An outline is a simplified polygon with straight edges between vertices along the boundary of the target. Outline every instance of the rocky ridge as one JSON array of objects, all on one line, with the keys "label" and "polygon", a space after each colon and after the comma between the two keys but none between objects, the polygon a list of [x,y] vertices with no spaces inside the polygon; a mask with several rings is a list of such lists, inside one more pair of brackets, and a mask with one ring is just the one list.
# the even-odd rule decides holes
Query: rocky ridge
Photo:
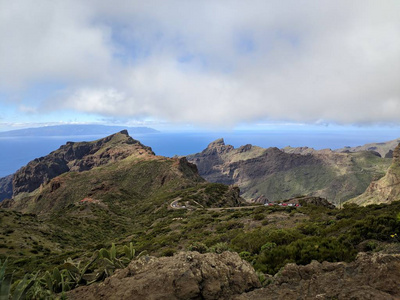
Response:
[{"label": "rocky ridge", "polygon": [[225,144],[223,139],[219,139],[209,144],[202,152],[186,156],[188,160],[197,165],[200,175],[209,181],[227,184],[235,184],[240,187],[243,197],[250,201],[263,197],[273,201],[285,199],[303,195],[323,197],[336,204],[361,194],[372,180],[376,180],[384,175],[391,161],[380,157],[375,153],[366,151],[354,153],[338,153],[329,149],[317,150],[305,147],[299,148],[287,147],[283,149],[273,148],[265,148],[249,145],[242,146],[238,148]]},{"label": "rocky ridge", "polygon": [[337,152],[351,152],[370,151],[374,151],[380,154],[382,156],[380,157],[392,158],[392,153],[396,146],[400,143],[400,139],[397,139],[386,142],[366,144],[361,146],[351,147],[346,147],[334,150]]},{"label": "rocky ridge", "polygon": [[394,149],[393,154],[392,163],[387,172],[386,175],[377,181],[373,181],[368,187],[364,193],[359,196],[355,198],[350,200],[351,203],[355,203],[359,205],[364,205],[384,203],[390,203],[397,200],[400,200],[400,144]]},{"label": "rocky ridge", "polygon": [[131,155],[150,156],[155,155],[151,148],[143,145],[139,142],[130,137],[127,131],[123,131],[93,142],[68,142],[57,150],[52,152],[48,155],[34,160],[30,162],[12,175],[12,185],[9,184],[9,176],[0,181],[1,200],[25,192],[29,193],[47,183],[53,178],[67,172],[73,171],[80,172],[84,171],[113,162],[121,160]]}]

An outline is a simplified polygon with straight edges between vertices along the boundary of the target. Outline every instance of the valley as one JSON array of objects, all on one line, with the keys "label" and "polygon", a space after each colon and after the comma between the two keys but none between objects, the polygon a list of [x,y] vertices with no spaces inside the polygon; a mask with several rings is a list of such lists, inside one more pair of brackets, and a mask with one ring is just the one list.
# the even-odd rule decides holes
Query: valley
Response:
[{"label": "valley", "polygon": [[[364,178],[383,177],[386,167],[391,175],[396,169],[398,147],[391,159],[384,159],[370,152],[348,153],[291,154],[278,149],[265,149],[249,146],[235,149],[219,140],[213,143],[197,158],[169,158],[155,155],[152,149],[131,138],[126,130],[92,142],[68,143],[44,157],[35,160],[19,170],[12,178],[1,179],[10,197],[1,202],[0,215],[1,228],[0,241],[0,261],[7,261],[7,272],[13,272],[14,280],[28,276],[32,283],[29,291],[31,299],[43,297],[54,298],[69,290],[71,299],[82,297],[83,293],[98,293],[90,289],[84,292],[84,286],[91,287],[90,280],[99,282],[110,276],[120,276],[118,268],[134,268],[128,262],[144,261],[171,264],[180,254],[192,257],[191,250],[208,255],[195,258],[203,264],[222,255],[237,255],[231,259],[249,266],[248,281],[243,282],[242,299],[252,289],[266,288],[270,290],[284,278],[279,271],[290,263],[306,266],[314,261],[335,263],[342,262],[352,263],[360,253],[398,253],[400,246],[394,235],[400,228],[400,208],[395,196],[389,203],[362,207],[344,201],[343,209],[339,209],[315,192],[304,196],[281,198],[281,205],[262,205],[267,197],[259,196],[259,201],[247,201],[240,195],[245,176],[262,174],[270,176],[296,167],[303,171],[312,166],[319,169],[322,160],[326,166],[332,166],[334,161],[347,167],[339,169],[343,176],[351,176],[344,172],[362,166],[372,172]],[[52,288],[45,281],[46,272],[53,273],[58,269],[67,283],[63,288]],[[207,167],[212,171],[208,175],[221,182],[207,182],[200,175]],[[230,282],[225,295],[239,295],[234,283]],[[78,280],[71,272],[72,264],[85,276]],[[228,159],[231,172],[227,172],[221,161]],[[112,265],[106,261],[106,252],[113,253]],[[243,185],[245,196],[251,193],[251,185]],[[374,293],[382,293],[381,287],[374,287]],[[36,272],[42,280],[34,280]],[[136,296],[144,292],[135,289]],[[202,162],[197,166],[189,161]],[[272,170],[261,168],[270,165]],[[93,282],[93,290],[99,285]],[[214,170],[225,170],[221,174]],[[89,268],[81,269],[87,263]],[[172,288],[171,293],[179,292]],[[255,171],[249,173],[251,166]],[[233,166],[239,167],[235,172]]]}]

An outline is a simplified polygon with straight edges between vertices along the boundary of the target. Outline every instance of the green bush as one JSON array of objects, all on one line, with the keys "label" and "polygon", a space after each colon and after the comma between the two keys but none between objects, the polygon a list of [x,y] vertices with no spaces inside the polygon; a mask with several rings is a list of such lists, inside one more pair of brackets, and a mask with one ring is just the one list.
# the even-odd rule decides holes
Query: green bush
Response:
[{"label": "green bush", "polygon": [[260,221],[264,219],[264,215],[260,213],[261,214],[257,214],[253,216],[253,220]]},{"label": "green bush", "polygon": [[199,242],[193,242],[192,245],[191,243],[187,249],[189,251],[196,251],[200,253],[206,253],[208,251],[208,247],[203,243]]}]

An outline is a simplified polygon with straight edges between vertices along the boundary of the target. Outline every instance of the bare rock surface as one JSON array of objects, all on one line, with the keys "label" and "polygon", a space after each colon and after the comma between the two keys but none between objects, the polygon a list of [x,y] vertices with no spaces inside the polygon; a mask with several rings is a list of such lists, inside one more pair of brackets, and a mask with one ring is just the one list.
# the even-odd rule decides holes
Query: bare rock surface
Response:
[{"label": "bare rock surface", "polygon": [[11,198],[12,196],[12,183],[13,175],[11,175],[1,178],[0,179],[0,201],[4,199]]},{"label": "bare rock surface", "polygon": [[294,299],[341,299],[345,300],[350,299],[369,299],[377,300],[400,299],[400,254],[389,254],[377,253],[371,254],[363,253],[359,253],[356,260],[350,263],[346,263],[342,262],[334,263],[325,262],[321,263],[315,261],[305,266],[301,266],[294,264],[288,264],[274,277],[273,283],[264,288],[260,289],[231,298],[237,300],[285,299],[289,300]]},{"label": "bare rock surface", "polygon": [[261,286],[252,265],[241,259],[237,253],[227,252],[220,254],[211,253],[201,254],[197,252],[182,252],[171,257],[143,257],[138,260],[131,262],[127,268],[120,270],[100,284],[80,287],[68,293],[68,299],[83,299],[87,300],[112,299],[166,299],[170,300],[179,299],[230,299],[234,296]]}]

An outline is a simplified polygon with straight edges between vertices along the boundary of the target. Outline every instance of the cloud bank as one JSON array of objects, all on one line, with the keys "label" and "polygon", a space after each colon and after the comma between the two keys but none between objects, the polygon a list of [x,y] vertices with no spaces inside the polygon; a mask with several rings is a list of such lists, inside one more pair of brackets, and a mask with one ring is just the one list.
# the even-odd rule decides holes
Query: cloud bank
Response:
[{"label": "cloud bank", "polygon": [[177,1],[89,1],[0,0],[0,90],[12,93],[23,91],[37,84],[57,82],[62,88],[55,89],[51,97],[32,103],[24,103],[21,107],[35,107],[40,110],[57,110],[66,109],[112,117],[151,118],[168,121],[220,126],[261,120],[307,122],[366,123],[399,122],[400,106],[400,2],[396,0],[376,1],[371,0],[339,1]]}]

